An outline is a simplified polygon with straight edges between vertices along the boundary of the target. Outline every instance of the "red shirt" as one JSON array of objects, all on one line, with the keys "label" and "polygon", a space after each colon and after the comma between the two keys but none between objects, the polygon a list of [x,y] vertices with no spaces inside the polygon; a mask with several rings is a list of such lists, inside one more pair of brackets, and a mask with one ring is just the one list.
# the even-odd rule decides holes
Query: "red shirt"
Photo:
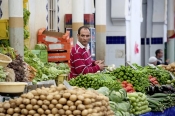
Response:
[{"label": "red shirt", "polygon": [[81,47],[77,44],[73,47],[72,48],[70,56],[70,60],[71,70],[69,77],[70,79],[75,77],[79,75],[80,74],[95,73],[100,70],[100,67],[99,66],[94,64],[94,62],[91,57],[89,50],[88,51],[84,48]]}]

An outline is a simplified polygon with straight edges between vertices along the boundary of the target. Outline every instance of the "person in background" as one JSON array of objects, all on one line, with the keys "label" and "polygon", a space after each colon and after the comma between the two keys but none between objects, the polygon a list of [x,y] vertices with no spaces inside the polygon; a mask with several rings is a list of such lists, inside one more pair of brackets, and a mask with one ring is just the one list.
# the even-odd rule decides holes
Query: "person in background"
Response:
[{"label": "person in background", "polygon": [[164,63],[162,60],[163,55],[163,51],[161,49],[157,49],[155,53],[156,55],[157,61],[157,65],[162,65],[160,64],[168,65],[169,61],[169,59],[167,59]]},{"label": "person in background", "polygon": [[152,64],[156,66],[157,64],[157,58],[154,56],[153,56],[149,58],[149,64]]},{"label": "person in background", "polygon": [[89,49],[90,49],[89,45],[90,37],[90,29],[88,27],[84,26],[83,26],[78,29],[78,33],[77,35],[78,39],[77,44],[73,47],[72,48],[70,55],[70,63],[71,69],[69,77],[69,79],[74,78],[80,74],[95,73],[98,71],[103,70],[105,66],[104,65],[104,61],[99,60],[95,61],[92,60],[91,55]]}]

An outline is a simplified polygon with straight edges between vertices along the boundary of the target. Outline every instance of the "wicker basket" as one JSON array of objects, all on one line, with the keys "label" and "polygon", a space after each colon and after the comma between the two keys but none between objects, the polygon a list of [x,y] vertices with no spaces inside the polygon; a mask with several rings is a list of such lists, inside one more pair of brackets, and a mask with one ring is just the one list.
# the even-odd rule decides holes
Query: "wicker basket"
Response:
[{"label": "wicker basket", "polygon": [[12,59],[6,55],[0,53],[0,66],[6,67],[8,64],[12,62]]}]

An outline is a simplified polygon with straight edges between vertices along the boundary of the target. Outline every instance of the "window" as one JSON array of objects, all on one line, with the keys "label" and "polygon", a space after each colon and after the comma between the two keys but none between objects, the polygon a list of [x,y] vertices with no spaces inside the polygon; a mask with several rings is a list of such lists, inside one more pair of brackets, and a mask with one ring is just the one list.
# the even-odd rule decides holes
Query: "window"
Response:
[{"label": "window", "polygon": [[48,4],[47,4],[46,8],[48,12],[47,20],[48,26],[48,28],[47,26],[48,31],[53,31],[58,32],[59,30],[58,24],[59,22],[58,12],[59,12],[58,0],[48,0]]}]

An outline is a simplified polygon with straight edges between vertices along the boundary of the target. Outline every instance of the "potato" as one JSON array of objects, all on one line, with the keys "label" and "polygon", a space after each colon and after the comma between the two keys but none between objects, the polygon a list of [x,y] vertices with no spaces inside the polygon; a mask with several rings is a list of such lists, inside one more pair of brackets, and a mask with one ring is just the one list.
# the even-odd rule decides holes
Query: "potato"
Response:
[{"label": "potato", "polygon": [[38,96],[34,96],[34,99],[38,100],[40,97]]},{"label": "potato", "polygon": [[15,113],[20,113],[20,108],[18,107],[17,106],[14,110]]},{"label": "potato", "polygon": [[43,104],[48,106],[50,103],[50,102],[51,101],[45,100],[44,99]]},{"label": "potato", "polygon": [[82,104],[82,101],[81,100],[77,100],[75,103],[76,107],[77,106],[80,104]]},{"label": "potato", "polygon": [[75,101],[77,100],[77,96],[75,95],[71,95],[69,99],[74,102]]},{"label": "potato", "polygon": [[80,115],[81,113],[81,111],[79,110],[74,110],[73,113],[75,115]]},{"label": "potato", "polygon": [[51,103],[55,105],[58,103],[56,99],[52,99]]},{"label": "potato", "polygon": [[0,113],[0,116],[5,116],[5,114],[4,113]]},{"label": "potato", "polygon": [[82,104],[80,104],[77,106],[77,110],[84,110],[85,108],[86,107]]},{"label": "potato", "polygon": [[57,114],[58,112],[57,108],[53,108],[51,111],[52,114]]},{"label": "potato", "polygon": [[72,111],[70,110],[66,110],[65,114],[67,115],[71,115],[72,113]]},{"label": "potato", "polygon": [[30,110],[28,113],[28,114],[33,115],[37,112],[34,110]]},{"label": "potato", "polygon": [[42,105],[42,109],[45,110],[49,109],[48,108],[48,106],[46,105]]},{"label": "potato", "polygon": [[55,106],[56,105],[50,104],[49,107],[50,110],[52,110]]},{"label": "potato", "polygon": [[79,98],[77,99],[83,101],[84,100],[84,96],[80,95],[79,94],[77,98]]},{"label": "potato", "polygon": [[13,108],[9,108],[7,111],[8,114],[12,115],[14,112]]},{"label": "potato", "polygon": [[23,99],[21,97],[17,99],[16,99],[15,103],[16,101],[16,105],[20,106],[18,105],[22,104]]},{"label": "potato", "polygon": [[54,99],[59,100],[61,97],[61,95],[57,94],[58,95],[54,95]]},{"label": "potato", "polygon": [[59,101],[59,103],[63,105],[67,103],[67,100],[65,98],[61,98]]},{"label": "potato", "polygon": [[46,98],[46,96],[44,95],[40,95],[40,100],[45,100]]},{"label": "potato", "polygon": [[43,101],[42,100],[38,100],[37,103],[39,106],[43,105]]},{"label": "potato", "polygon": [[51,113],[51,111],[49,110],[45,110],[45,114],[47,114],[47,115]]},{"label": "potato", "polygon": [[44,110],[41,108],[40,108],[36,111],[40,114],[44,114]]},{"label": "potato", "polygon": [[37,100],[35,99],[31,99],[31,103],[32,105],[36,105],[37,104]]},{"label": "potato", "polygon": [[67,102],[68,107],[69,106],[75,105],[73,104],[75,103],[69,100]]},{"label": "potato", "polygon": [[65,114],[65,111],[63,109],[59,109],[61,110],[58,110],[58,114],[62,115],[61,116]]},{"label": "potato", "polygon": [[76,106],[70,106],[69,110],[70,109],[72,111],[74,111],[76,108]]},{"label": "potato", "polygon": [[34,107],[30,104],[29,103],[26,107],[27,110],[32,110],[33,108]]},{"label": "potato", "polygon": [[60,109],[64,106],[61,104],[56,104],[56,108],[59,109]]},{"label": "potato", "polygon": [[11,116],[20,116],[20,114],[16,113],[15,113]]},{"label": "potato", "polygon": [[29,91],[35,96],[39,95],[38,94],[36,90],[31,90],[33,91]]},{"label": "potato", "polygon": [[53,95],[47,95],[46,99],[49,101],[51,101],[53,99]]},{"label": "potato", "polygon": [[87,98],[84,99],[84,104],[86,105],[91,104],[91,99]]},{"label": "potato", "polygon": [[29,99],[33,99],[34,97],[35,96],[31,93],[27,93],[27,98]]},{"label": "potato", "polygon": [[30,104],[30,100],[26,98],[24,99],[23,100],[23,104],[28,105],[26,104]]},{"label": "potato", "polygon": [[4,108],[0,108],[0,113],[5,113],[6,110]]},{"label": "potato", "polygon": [[9,109],[10,107],[10,103],[6,102],[3,104],[3,108],[5,109]]},{"label": "potato", "polygon": [[69,109],[69,106],[68,105],[64,105],[63,108],[65,111]]},{"label": "potato", "polygon": [[69,93],[64,93],[63,96],[63,97],[67,99],[72,95]]},{"label": "potato", "polygon": [[20,104],[19,107],[21,109],[25,108],[25,105],[24,104]]},{"label": "potato", "polygon": [[35,114],[32,116],[40,116],[40,114]]},{"label": "potato", "polygon": [[35,110],[36,110],[41,106],[37,105],[34,105],[33,108]]},{"label": "potato", "polygon": [[22,109],[21,112],[21,114],[27,115],[28,114],[28,110],[26,109]]}]

